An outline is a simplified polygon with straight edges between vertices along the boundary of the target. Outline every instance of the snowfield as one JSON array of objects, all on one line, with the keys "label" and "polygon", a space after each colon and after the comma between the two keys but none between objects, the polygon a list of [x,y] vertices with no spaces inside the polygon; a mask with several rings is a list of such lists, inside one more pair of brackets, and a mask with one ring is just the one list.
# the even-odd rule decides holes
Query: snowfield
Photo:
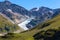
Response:
[{"label": "snowfield", "polygon": [[25,26],[30,22],[31,22],[32,19],[34,19],[34,18],[29,18],[23,22],[17,25],[19,26],[19,27],[25,30],[29,30],[30,29]]}]

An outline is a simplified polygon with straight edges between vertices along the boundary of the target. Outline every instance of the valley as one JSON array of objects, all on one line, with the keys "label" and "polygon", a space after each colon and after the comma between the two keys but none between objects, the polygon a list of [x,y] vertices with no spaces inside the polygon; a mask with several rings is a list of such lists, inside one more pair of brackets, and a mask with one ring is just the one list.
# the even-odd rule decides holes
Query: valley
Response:
[{"label": "valley", "polygon": [[28,10],[21,6],[15,4],[7,0],[6,0],[2,2],[0,2],[0,40],[60,40],[60,8],[54,9],[42,6],[40,7],[36,7],[29,10]]}]

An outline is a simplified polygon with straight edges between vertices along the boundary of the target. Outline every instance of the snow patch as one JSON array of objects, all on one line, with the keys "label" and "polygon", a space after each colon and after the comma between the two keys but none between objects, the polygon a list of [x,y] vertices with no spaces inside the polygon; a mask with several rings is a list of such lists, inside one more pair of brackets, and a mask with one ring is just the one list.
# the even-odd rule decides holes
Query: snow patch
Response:
[{"label": "snow patch", "polygon": [[34,11],[38,11],[40,9],[38,8]]},{"label": "snow patch", "polygon": [[38,8],[35,9],[31,11],[38,11],[40,9]]},{"label": "snow patch", "polygon": [[33,18],[29,18],[23,22],[17,25],[19,26],[19,27],[25,30],[29,30],[30,29],[25,26],[30,22],[32,22],[30,21],[34,18],[32,17]]}]

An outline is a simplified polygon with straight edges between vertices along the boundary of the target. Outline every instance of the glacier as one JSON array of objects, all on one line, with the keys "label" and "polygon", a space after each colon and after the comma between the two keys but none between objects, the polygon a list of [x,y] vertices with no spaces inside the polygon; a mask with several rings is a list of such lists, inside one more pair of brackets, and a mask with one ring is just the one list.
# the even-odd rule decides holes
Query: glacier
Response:
[{"label": "glacier", "polygon": [[30,17],[32,18],[29,18],[23,22],[18,24],[19,27],[25,30],[29,30],[30,29],[25,26],[32,21],[33,18],[34,20],[34,17]]}]

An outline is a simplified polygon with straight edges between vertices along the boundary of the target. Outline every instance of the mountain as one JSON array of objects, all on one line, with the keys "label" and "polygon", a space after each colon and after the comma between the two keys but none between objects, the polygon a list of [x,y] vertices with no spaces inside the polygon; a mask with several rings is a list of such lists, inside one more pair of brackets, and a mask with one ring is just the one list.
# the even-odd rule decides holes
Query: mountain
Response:
[{"label": "mountain", "polygon": [[[3,1],[5,2],[0,2],[0,13],[2,14],[9,20],[15,24],[18,24],[19,27],[19,24],[30,18],[29,12],[30,13],[29,11],[22,7],[12,3],[8,1]],[[23,27],[22,29],[24,29]]]},{"label": "mountain", "polygon": [[54,18],[50,20],[45,22],[42,27],[44,27],[40,30],[41,31],[37,33],[33,36],[35,40],[42,40],[40,39],[45,40],[60,40],[60,14]]},{"label": "mountain", "polygon": [[34,8],[30,10],[31,14],[34,18],[31,22],[27,24],[28,29],[29,28],[33,28],[40,23],[45,22],[43,21],[49,20],[53,18],[59,14],[58,12],[60,11],[57,9],[51,9],[47,7],[43,7],[43,6],[39,8]]},{"label": "mountain", "polygon": [[[52,39],[56,40],[60,40],[60,14],[58,15],[54,18],[50,20],[46,21],[41,24],[37,25],[35,28],[28,31],[25,31],[21,33],[16,34],[10,33],[9,33],[4,36],[0,37],[1,40],[5,40],[3,39],[10,40],[21,40],[19,39],[24,40],[54,40]],[[43,27],[43,28],[42,29],[42,27]]]},{"label": "mountain", "polygon": [[3,34],[16,31],[19,30],[21,29],[17,26],[17,25],[10,22],[11,21],[7,19],[0,14],[0,34]]},{"label": "mountain", "polygon": [[60,14],[60,8],[54,9],[53,9],[46,7],[42,7],[44,6],[37,8],[32,8],[30,11],[32,16],[34,16],[34,18],[31,22],[26,25],[30,27],[28,28],[33,28],[40,23],[41,23],[54,18],[55,17]]},{"label": "mountain", "polygon": [[28,10],[21,6],[19,6],[10,2],[11,1],[3,1],[5,2],[0,2],[0,13],[4,15],[5,17],[6,18],[12,22],[14,24],[16,24],[21,28],[25,30],[28,30],[33,28],[37,25],[41,23],[47,21],[45,20],[49,20],[53,18],[59,14],[60,13],[60,9],[53,9],[46,7],[42,7],[44,6],[37,8],[33,8],[30,10]]},{"label": "mountain", "polygon": [[[54,9],[53,9],[46,7],[42,7],[44,6],[37,8],[33,8],[30,10],[28,10],[21,6],[19,6],[10,2],[11,1],[3,1],[5,2],[0,2],[0,34],[1,32],[0,36],[0,40],[60,40],[60,8]],[[1,36],[2,33],[3,36]]]},{"label": "mountain", "polygon": [[[27,16],[29,12],[24,8],[15,4],[12,3],[8,1],[3,1],[5,2],[0,2],[0,12],[4,14],[12,20],[17,23],[19,23],[27,19],[29,17]],[[23,15],[24,15],[24,16],[23,17]],[[23,19],[22,20],[22,18],[23,18]]]}]

